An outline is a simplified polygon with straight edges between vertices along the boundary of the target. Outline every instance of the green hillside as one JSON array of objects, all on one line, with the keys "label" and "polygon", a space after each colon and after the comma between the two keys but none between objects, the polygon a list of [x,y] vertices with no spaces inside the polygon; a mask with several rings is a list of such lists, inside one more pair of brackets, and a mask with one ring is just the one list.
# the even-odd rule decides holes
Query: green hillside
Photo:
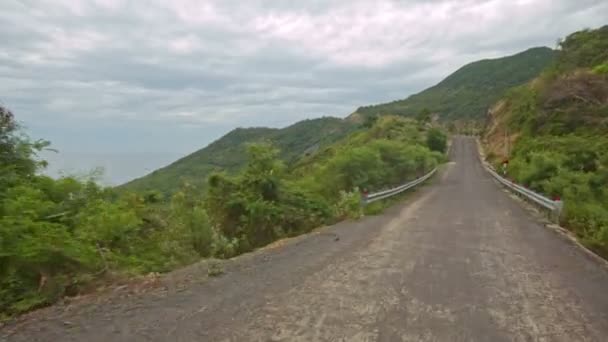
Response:
[{"label": "green hillside", "polygon": [[438,114],[441,119],[455,120],[460,119],[478,119],[483,118],[488,108],[502,96],[509,88],[526,83],[538,75],[554,59],[555,51],[546,47],[536,47],[511,56],[495,59],[482,60],[465,65],[436,85],[406,99],[383,104],[361,107],[354,113],[366,117],[376,115],[394,114],[398,115],[415,116],[423,110],[428,109],[433,113]]},{"label": "green hillside", "polygon": [[[315,153],[319,147],[328,145],[340,139],[356,128],[355,120],[343,120],[336,118],[323,118],[311,120],[305,120],[283,129],[259,128],[237,128],[208,146],[177,161],[170,165],[121,186],[122,189],[140,192],[150,190],[171,193],[185,180],[197,184],[202,184],[211,172],[221,170],[230,173],[236,172],[246,163],[246,144],[265,140],[271,142],[280,149],[280,158],[290,164],[303,156]],[[355,113],[367,118],[377,115],[416,115],[426,108],[446,119],[461,119],[482,118],[488,107],[502,96],[506,90],[514,86],[523,84],[535,77],[554,59],[555,51],[542,47],[531,49],[509,57],[475,62],[463,67],[435,86],[406,99],[380,105],[359,108]]]},{"label": "green hillside", "polygon": [[214,171],[225,171],[229,173],[234,173],[244,166],[247,160],[247,145],[254,142],[268,141],[280,149],[280,158],[288,163],[299,157],[315,151],[320,147],[339,140],[356,128],[355,124],[338,118],[325,117],[311,120],[304,120],[282,129],[262,128],[237,128],[206,147],[191,154],[163,168],[157,170],[143,177],[134,180],[122,186],[121,189],[136,191],[152,190],[167,193],[173,193],[184,180],[196,184],[203,184],[210,173]]},{"label": "green hillside", "polygon": [[599,29],[576,32],[561,41],[556,61],[537,78],[528,84],[510,90],[507,95],[492,108],[484,136],[489,159],[497,164],[506,157],[510,159],[508,174],[519,182],[551,197],[559,197],[564,200],[565,209],[560,222],[574,231],[587,245],[608,257],[608,25]]}]

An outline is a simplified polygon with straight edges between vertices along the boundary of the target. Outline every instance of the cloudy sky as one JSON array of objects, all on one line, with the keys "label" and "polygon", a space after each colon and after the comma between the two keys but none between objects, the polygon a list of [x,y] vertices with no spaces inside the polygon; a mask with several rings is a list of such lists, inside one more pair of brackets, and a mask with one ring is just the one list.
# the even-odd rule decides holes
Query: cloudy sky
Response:
[{"label": "cloudy sky", "polygon": [[554,47],[558,38],[582,28],[597,27],[608,23],[608,0],[364,0],[291,1],[275,0],[175,0],[171,1],[85,0],[1,0],[0,5],[0,101],[14,112],[32,137],[49,139],[61,153],[50,156],[53,173],[62,168],[70,172],[104,166],[108,182],[118,183],[140,175],[204,146],[233,128],[241,126],[285,126],[305,118],[349,115],[357,106],[403,98],[435,83],[462,65],[483,58],[499,57],[540,45]]}]

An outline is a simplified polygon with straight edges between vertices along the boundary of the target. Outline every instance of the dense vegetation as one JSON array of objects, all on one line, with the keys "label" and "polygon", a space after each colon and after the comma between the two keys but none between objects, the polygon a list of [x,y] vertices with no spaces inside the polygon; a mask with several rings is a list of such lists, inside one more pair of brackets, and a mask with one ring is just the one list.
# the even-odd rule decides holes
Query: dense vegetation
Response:
[{"label": "dense vegetation", "polygon": [[368,106],[358,108],[355,114],[365,116],[390,114],[403,115],[413,117],[426,109],[437,115],[442,119],[455,120],[478,119],[483,118],[488,108],[495,102],[502,97],[509,88],[523,84],[538,76],[542,69],[551,63],[555,55],[554,50],[544,47],[530,49],[512,56],[495,59],[481,60],[464,66],[436,85],[406,99],[378,105]]},{"label": "dense vegetation", "polygon": [[260,247],[279,238],[303,233],[321,225],[361,215],[360,189],[376,190],[414,178],[436,166],[442,159],[445,137],[442,133],[414,121],[390,117],[382,118],[316,153],[304,154],[303,160],[286,167],[285,154],[269,143],[248,144],[244,169],[231,173],[214,173],[208,177],[205,184],[185,182],[170,198],[153,193],[138,194],[101,187],[92,179],[79,179],[72,177],[53,179],[38,173],[46,165],[38,160],[35,154],[49,145],[44,141],[33,141],[22,134],[11,112],[0,107],[0,318],[9,316],[51,303],[62,297],[87,291],[103,282],[150,272],[162,272],[208,257],[226,258]]},{"label": "dense vegetation", "polygon": [[159,191],[165,194],[170,194],[176,191],[184,181],[198,185],[204,185],[208,175],[215,171],[223,171],[233,174],[242,168],[247,163],[247,145],[254,142],[268,142],[280,149],[279,156],[283,161],[290,163],[305,154],[313,152],[317,149],[330,144],[344,137],[356,128],[354,123],[336,118],[328,117],[310,120],[304,120],[283,129],[261,128],[237,128],[206,147],[148,175],[132,181],[122,186],[122,189],[139,192],[149,190]]},{"label": "dense vegetation", "polygon": [[[507,134],[515,142],[509,157],[511,161],[508,170],[510,176],[534,189],[550,196],[562,198],[565,202],[565,211],[561,222],[574,231],[584,242],[608,257],[608,25],[599,29],[582,31],[572,34],[559,43],[559,51],[555,63],[546,69],[542,75],[529,84],[515,88],[497,105],[485,135],[489,145],[499,145]],[[499,147],[489,157],[497,163],[506,157]]]}]

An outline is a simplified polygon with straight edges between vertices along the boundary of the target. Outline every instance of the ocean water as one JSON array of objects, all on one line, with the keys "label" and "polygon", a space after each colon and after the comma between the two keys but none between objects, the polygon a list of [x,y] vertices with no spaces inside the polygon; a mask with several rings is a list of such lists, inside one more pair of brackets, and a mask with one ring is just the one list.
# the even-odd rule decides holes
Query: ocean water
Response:
[{"label": "ocean water", "polygon": [[141,153],[129,152],[119,153],[121,152],[110,153],[60,152],[46,151],[39,156],[48,162],[49,166],[42,172],[52,177],[59,177],[63,175],[68,175],[85,176],[94,172],[100,174],[99,180],[103,185],[113,186],[122,184],[131,180],[145,175],[161,167],[168,165],[183,156],[182,154],[167,152],[147,152]]}]

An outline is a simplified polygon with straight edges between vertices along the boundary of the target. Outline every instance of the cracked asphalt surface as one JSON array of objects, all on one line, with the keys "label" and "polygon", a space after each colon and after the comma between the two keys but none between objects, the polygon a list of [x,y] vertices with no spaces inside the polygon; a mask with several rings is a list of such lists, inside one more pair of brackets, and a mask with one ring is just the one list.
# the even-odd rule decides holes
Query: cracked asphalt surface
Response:
[{"label": "cracked asphalt surface", "polygon": [[477,157],[475,140],[458,136],[453,142],[450,162],[442,174],[403,202],[377,217],[368,217],[356,222],[344,222],[229,261],[224,264],[225,275],[207,279],[203,262],[165,277],[159,286],[143,293],[126,296],[109,293],[97,298],[41,310],[0,330],[0,341],[385,341],[608,341],[608,272],[606,266],[542,224],[538,219],[501,189],[483,169]]}]

